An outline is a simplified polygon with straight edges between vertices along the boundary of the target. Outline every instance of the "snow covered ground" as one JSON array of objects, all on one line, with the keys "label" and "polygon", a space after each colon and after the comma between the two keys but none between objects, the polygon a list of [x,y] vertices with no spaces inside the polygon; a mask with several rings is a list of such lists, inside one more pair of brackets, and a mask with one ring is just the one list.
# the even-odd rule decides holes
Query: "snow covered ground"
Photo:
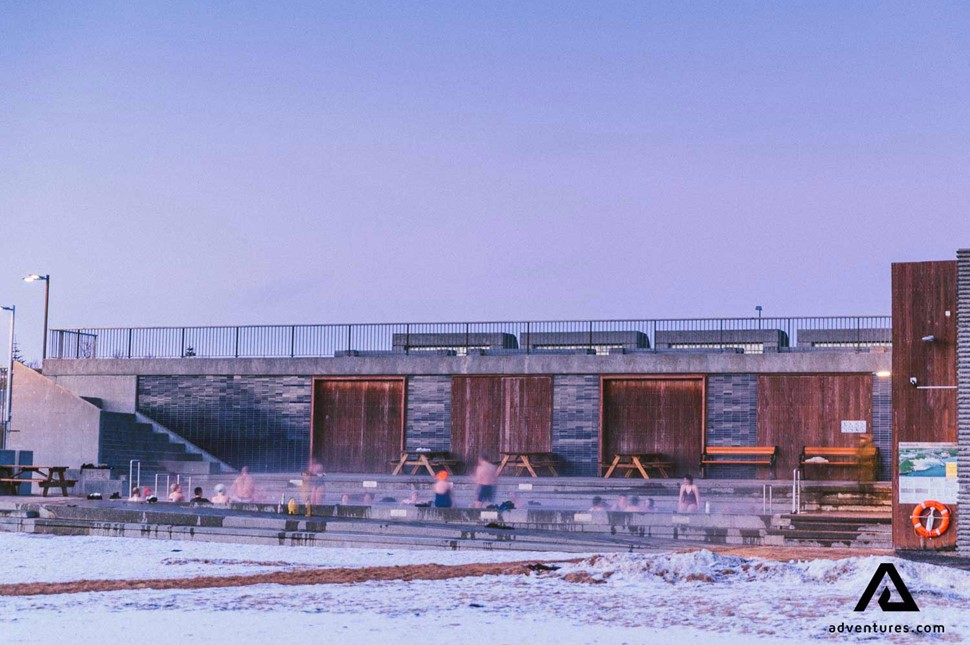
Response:
[{"label": "snow covered ground", "polygon": [[[784,563],[699,552],[680,554],[595,556],[550,574],[293,586],[270,584],[230,588],[119,591],[38,596],[0,596],[0,643],[114,641],[137,643],[396,643],[430,641],[434,643],[684,643],[899,642],[960,643],[970,641],[970,573],[888,558],[857,558]],[[363,550],[255,546],[102,538],[43,537],[0,533],[0,583],[99,579],[186,578],[204,575],[235,575],[313,567],[358,567],[432,563],[449,564],[574,558],[576,554]],[[893,561],[921,609],[919,613],[882,613],[874,600],[867,612],[852,611],[880,561]],[[872,625],[944,624],[947,633],[935,636],[830,634],[829,624]]]}]

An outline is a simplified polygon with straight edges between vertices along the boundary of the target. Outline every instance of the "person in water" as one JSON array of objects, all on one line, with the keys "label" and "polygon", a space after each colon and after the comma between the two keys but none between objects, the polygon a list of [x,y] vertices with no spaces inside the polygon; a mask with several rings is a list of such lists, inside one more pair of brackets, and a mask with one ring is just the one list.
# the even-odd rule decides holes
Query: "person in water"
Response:
[{"label": "person in water", "polygon": [[690,513],[698,511],[700,503],[699,489],[694,483],[693,477],[688,474],[683,477],[683,482],[680,487],[678,502],[678,512],[683,513]]},{"label": "person in water", "polygon": [[445,471],[440,471],[436,476],[437,480],[433,486],[434,498],[434,507],[439,508],[449,508],[453,506],[452,491],[452,484],[448,479],[448,473]]}]

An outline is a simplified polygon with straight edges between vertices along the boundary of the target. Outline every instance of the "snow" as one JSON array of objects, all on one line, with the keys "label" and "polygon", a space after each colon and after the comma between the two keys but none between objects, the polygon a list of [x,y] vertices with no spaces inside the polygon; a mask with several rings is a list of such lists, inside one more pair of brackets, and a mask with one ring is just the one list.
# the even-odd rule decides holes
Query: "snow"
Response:
[{"label": "snow", "polygon": [[[132,642],[229,642],[233,644],[299,641],[388,644],[429,639],[441,643],[640,643],[757,644],[805,642],[910,642],[914,635],[863,635],[829,634],[829,624],[944,624],[946,635],[919,638],[919,642],[956,643],[970,640],[970,572],[882,557],[782,562],[722,555],[703,550],[686,553],[592,556],[548,574],[304,586],[265,585],[191,590],[144,590],[0,598],[0,643],[79,641],[117,636]],[[449,564],[575,558],[574,554],[528,554],[519,552],[358,550],[195,543],[115,538],[25,536],[0,533],[0,578],[1,582],[222,575],[311,567],[353,567],[429,563]],[[879,563],[893,562],[922,611],[881,613],[874,598],[867,612],[852,611]]]},{"label": "snow", "polygon": [[[147,578],[181,578],[205,575],[239,575],[288,570],[302,567],[325,568],[419,564],[455,564],[537,560],[574,559],[577,553],[547,553],[500,551],[385,550],[377,549],[307,548],[217,543],[77,536],[54,536],[0,533],[0,583],[45,582]],[[59,553],[65,557],[51,557]]]}]

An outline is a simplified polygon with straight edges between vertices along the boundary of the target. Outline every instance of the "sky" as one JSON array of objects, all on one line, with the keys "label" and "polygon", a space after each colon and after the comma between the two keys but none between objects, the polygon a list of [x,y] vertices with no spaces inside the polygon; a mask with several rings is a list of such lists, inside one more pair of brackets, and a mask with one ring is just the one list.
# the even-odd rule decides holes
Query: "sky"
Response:
[{"label": "sky", "polygon": [[246,2],[86,3],[0,2],[0,304],[16,304],[18,341],[27,357],[40,357],[44,286],[21,281],[28,272],[51,274],[50,327],[748,316],[761,304],[766,316],[888,314],[891,262],[948,259],[970,243],[970,10],[966,3],[764,2]]}]

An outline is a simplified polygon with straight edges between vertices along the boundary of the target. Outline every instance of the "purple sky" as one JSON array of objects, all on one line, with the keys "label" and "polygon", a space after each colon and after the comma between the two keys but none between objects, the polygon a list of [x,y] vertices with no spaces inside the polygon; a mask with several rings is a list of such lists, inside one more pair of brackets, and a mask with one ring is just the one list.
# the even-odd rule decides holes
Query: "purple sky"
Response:
[{"label": "purple sky", "polygon": [[0,10],[0,304],[17,304],[19,339],[28,356],[39,356],[43,287],[20,281],[28,271],[52,273],[51,327],[503,319],[614,318],[753,315],[757,303],[770,315],[889,313],[889,262],[949,258],[970,239],[970,5],[963,3],[481,3],[3,3]]}]

